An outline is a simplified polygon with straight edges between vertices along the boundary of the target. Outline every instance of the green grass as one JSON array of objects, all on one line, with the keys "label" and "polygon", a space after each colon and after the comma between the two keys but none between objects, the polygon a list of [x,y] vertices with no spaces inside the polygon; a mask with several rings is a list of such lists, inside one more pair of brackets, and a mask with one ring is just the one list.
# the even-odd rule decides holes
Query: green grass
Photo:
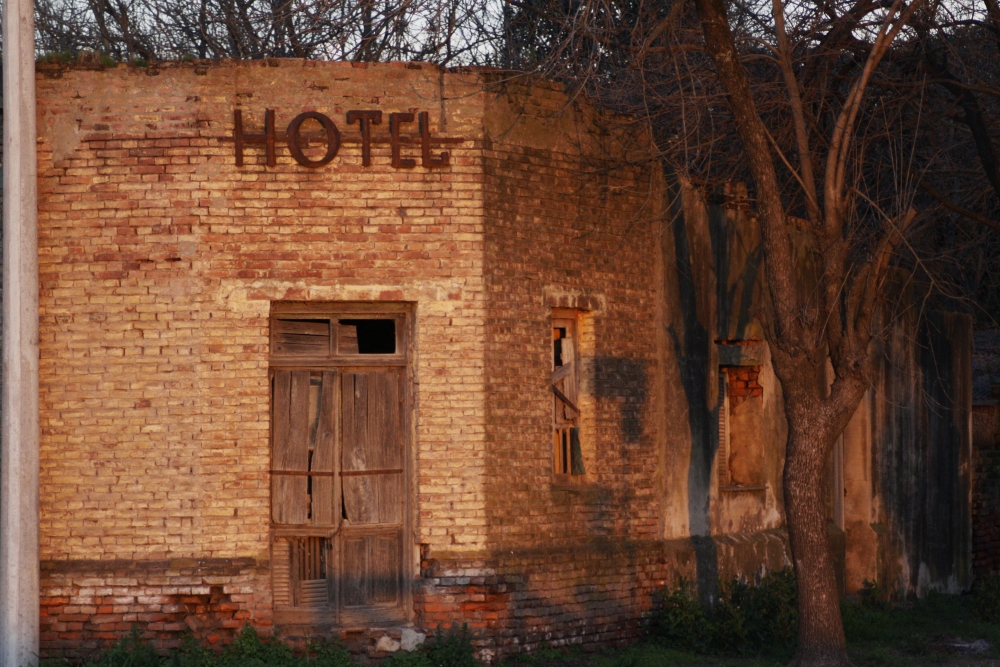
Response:
[{"label": "green grass", "polygon": [[[976,614],[976,599],[972,596],[950,596],[931,593],[923,600],[893,608],[882,608],[845,604],[843,608],[844,625],[851,659],[858,665],[886,665],[973,664],[1000,656],[1000,623],[981,620]],[[961,642],[966,644],[978,640],[987,640],[992,649],[984,655],[958,650],[949,645]]]},{"label": "green grass", "polygon": [[[842,609],[851,662],[858,667],[966,667],[994,665],[1000,653],[1000,617],[986,622],[977,616],[977,600],[972,596],[948,596],[931,593],[926,599],[894,606],[872,600],[869,604],[845,603]],[[697,667],[782,667],[788,663],[794,651],[794,645],[771,646],[757,655],[709,654],[673,649],[652,638],[633,646],[587,654],[578,649],[562,650],[543,647],[532,654],[512,657],[503,663],[505,667],[662,667],[675,665]],[[948,645],[960,642],[967,644],[980,639],[988,641],[992,649],[983,654],[957,650]]]}]

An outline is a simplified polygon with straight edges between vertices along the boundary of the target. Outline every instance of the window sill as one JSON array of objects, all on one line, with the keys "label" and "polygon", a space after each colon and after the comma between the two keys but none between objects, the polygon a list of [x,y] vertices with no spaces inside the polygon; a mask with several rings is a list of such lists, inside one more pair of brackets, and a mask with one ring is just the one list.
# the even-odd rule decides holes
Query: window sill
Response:
[{"label": "window sill", "polygon": [[580,475],[557,474],[553,476],[551,484],[552,489],[557,490],[575,490],[588,485],[588,479],[586,474]]},{"label": "window sill", "polygon": [[733,485],[719,486],[719,491],[729,493],[750,492],[760,492],[769,490],[769,485],[765,484],[763,485]]}]

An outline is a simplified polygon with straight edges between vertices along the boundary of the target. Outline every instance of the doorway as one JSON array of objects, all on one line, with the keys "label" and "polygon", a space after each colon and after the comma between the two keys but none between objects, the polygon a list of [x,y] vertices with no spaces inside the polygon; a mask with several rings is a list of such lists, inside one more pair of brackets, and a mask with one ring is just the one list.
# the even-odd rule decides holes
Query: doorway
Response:
[{"label": "doorway", "polygon": [[407,329],[411,319],[403,304],[281,303],[272,304],[270,376],[271,404],[271,553],[275,622],[281,624],[367,625],[408,621],[410,593],[405,568],[410,554],[406,538],[409,521],[408,424],[410,373]]}]

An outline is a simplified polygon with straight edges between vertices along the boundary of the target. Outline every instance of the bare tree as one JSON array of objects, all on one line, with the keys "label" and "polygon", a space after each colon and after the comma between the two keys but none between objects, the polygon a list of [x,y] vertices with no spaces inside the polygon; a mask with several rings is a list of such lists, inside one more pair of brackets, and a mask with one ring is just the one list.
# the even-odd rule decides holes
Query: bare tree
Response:
[{"label": "bare tree", "polygon": [[[994,184],[996,178],[996,56],[976,58],[972,52],[996,48],[1000,26],[994,0],[985,6],[930,0],[852,0],[848,2],[677,0],[673,4],[626,0],[509,0],[516,9],[505,16],[509,65],[560,78],[601,105],[651,121],[662,160],[672,169],[705,180],[749,180],[762,234],[767,306],[762,314],[776,374],[782,385],[789,428],[783,482],[787,522],[799,592],[799,637],[796,665],[847,665],[847,655],[827,528],[825,472],[833,446],[870,385],[879,352],[881,319],[892,306],[889,273],[899,265],[940,286],[945,283],[933,272],[975,253],[974,240],[999,229]],[[817,272],[805,286],[793,243],[791,219],[804,220],[805,242]]]},{"label": "bare tree", "polygon": [[[798,665],[846,665],[847,658],[826,528],[825,469],[832,447],[870,384],[880,340],[879,316],[888,306],[887,275],[894,266],[903,266],[940,286],[947,271],[960,276],[951,287],[985,304],[1000,304],[994,277],[1000,275],[1000,163],[997,136],[1000,114],[1000,8],[995,0],[823,0],[502,0],[37,0],[39,43],[42,51],[98,51],[118,59],[295,57],[352,60],[420,60],[446,64],[487,64],[562,80],[597,104],[648,123],[666,167],[701,182],[747,180],[760,221],[765,256],[767,307],[762,314],[776,372],[783,386],[789,427],[784,484],[788,525],[799,589]],[[804,290],[791,241],[790,219],[804,221],[806,244],[817,268],[814,283]],[[954,272],[971,262],[975,271]]]},{"label": "bare tree", "polygon": [[452,64],[488,64],[499,20],[495,6],[468,0],[41,0],[36,3],[36,25],[39,49],[43,54],[94,51],[121,61],[145,60],[291,57],[363,61],[413,60]]}]

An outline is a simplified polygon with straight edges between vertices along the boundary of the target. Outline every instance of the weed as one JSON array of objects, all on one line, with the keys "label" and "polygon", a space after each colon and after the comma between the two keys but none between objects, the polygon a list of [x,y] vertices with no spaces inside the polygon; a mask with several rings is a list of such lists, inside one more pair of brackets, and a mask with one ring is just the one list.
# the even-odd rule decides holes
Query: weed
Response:
[{"label": "weed", "polygon": [[69,50],[62,50],[45,54],[38,59],[39,62],[50,63],[71,63],[77,60],[77,53]]},{"label": "weed", "polygon": [[530,652],[516,654],[507,659],[506,664],[529,667],[553,667],[559,665],[577,665],[580,660],[580,654],[579,647],[564,649],[556,648],[545,642],[541,642],[536,649]]},{"label": "weed", "polygon": [[[144,639],[138,626],[133,627],[131,632],[94,660],[84,663],[83,667],[351,667],[353,663],[348,652],[339,644],[324,640],[311,642],[303,655],[298,655],[284,642],[272,637],[260,637],[254,628],[247,625],[221,653],[217,653],[203,645],[190,633],[183,638],[181,647],[164,656],[159,654]],[[70,664],[65,661],[45,661],[46,667]]]},{"label": "weed", "polygon": [[385,663],[386,667],[480,667],[480,663],[474,658],[474,651],[467,623],[458,630],[453,626],[447,633],[439,626],[432,640],[421,646],[418,650],[411,653],[402,652],[394,654]]},{"label": "weed", "polygon": [[160,667],[162,659],[156,652],[154,648],[145,641],[138,626],[134,626],[129,634],[124,637],[115,644],[95,663],[89,663],[86,667]]},{"label": "weed", "polygon": [[453,626],[450,632],[445,633],[439,625],[432,641],[427,644],[426,653],[433,667],[478,667],[479,663],[474,659],[474,648],[471,643],[471,637],[467,624],[463,624],[459,632]]}]

